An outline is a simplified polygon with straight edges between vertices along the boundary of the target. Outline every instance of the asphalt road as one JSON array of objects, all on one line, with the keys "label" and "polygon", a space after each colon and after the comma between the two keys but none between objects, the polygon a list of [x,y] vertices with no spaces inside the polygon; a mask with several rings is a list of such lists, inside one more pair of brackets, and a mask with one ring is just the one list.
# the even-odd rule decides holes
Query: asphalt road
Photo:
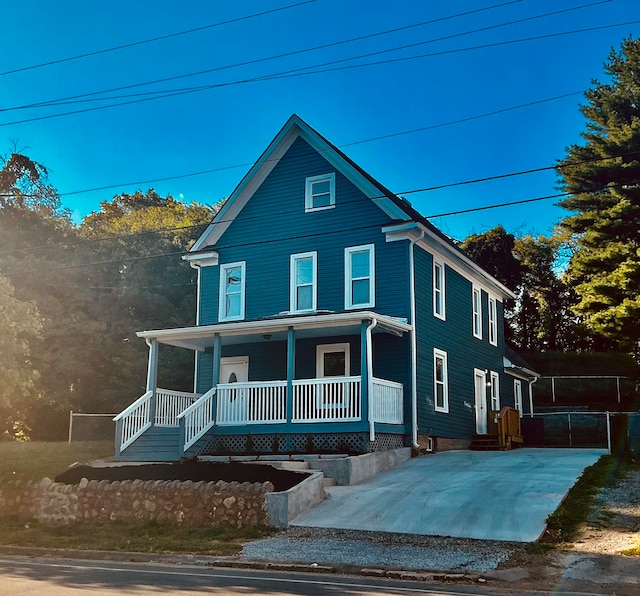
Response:
[{"label": "asphalt road", "polygon": [[458,596],[468,595],[493,596],[506,593],[503,586],[483,586],[469,585],[457,586],[429,585],[417,582],[406,582],[363,577],[222,569],[197,566],[55,559],[51,558],[31,558],[20,556],[2,556],[0,560],[0,593],[4,596],[63,596],[88,593],[97,596],[152,594],[177,595],[209,594],[250,596],[255,594],[290,595],[335,595],[352,596],[405,594],[409,595]]}]

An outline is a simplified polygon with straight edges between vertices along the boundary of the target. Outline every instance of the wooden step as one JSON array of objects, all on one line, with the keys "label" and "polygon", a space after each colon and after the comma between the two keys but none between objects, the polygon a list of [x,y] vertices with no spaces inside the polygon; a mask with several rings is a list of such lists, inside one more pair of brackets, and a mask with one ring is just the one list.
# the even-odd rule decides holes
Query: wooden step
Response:
[{"label": "wooden step", "polygon": [[499,443],[497,435],[479,434],[474,434],[471,443],[469,447],[470,450],[481,451],[488,451],[499,450]]}]

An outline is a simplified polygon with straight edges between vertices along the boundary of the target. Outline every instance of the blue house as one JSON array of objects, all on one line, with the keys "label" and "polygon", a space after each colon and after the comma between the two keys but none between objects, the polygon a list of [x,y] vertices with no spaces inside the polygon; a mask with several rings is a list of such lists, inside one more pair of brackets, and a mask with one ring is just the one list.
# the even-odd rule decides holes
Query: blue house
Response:
[{"label": "blue house", "polygon": [[[295,114],[261,155],[185,258],[198,271],[197,318],[193,327],[138,332],[149,346],[147,392],[117,417],[116,458],[123,460],[170,460],[202,454],[338,452],[361,453],[407,446],[448,448],[468,446],[473,435],[486,433],[490,412],[509,406],[527,411],[527,375],[504,356],[503,300],[514,297],[511,291],[477,265],[447,237],[411,207],[407,201],[390,192]],[[195,385],[193,394],[157,388],[158,354],[164,344],[195,351]]]}]

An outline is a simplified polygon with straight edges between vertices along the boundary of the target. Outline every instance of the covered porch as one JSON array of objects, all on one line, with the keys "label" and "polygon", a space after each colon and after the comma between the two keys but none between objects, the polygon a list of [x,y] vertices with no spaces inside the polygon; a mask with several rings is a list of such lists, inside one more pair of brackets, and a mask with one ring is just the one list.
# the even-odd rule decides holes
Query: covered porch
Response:
[{"label": "covered porch", "polygon": [[[291,453],[327,451],[366,451],[396,447],[404,442],[410,407],[405,398],[410,377],[408,356],[410,325],[394,318],[368,311],[364,312],[286,316],[250,322],[227,323],[170,330],[147,331],[138,333],[150,345],[146,393],[117,416],[116,458],[157,459],[161,437],[172,444],[161,459],[220,453]],[[196,351],[196,385],[194,394],[157,388],[159,349],[163,343]]]}]

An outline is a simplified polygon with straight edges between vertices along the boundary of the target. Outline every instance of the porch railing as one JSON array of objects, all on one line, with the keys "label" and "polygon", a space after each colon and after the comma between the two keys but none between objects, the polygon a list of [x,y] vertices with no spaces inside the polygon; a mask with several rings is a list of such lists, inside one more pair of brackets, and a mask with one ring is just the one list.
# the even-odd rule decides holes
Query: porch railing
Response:
[{"label": "porch railing", "polygon": [[218,385],[217,410],[217,425],[255,424],[265,424],[286,423],[286,395],[287,381],[267,381],[265,382],[255,382],[224,384]]},{"label": "porch railing", "polygon": [[359,421],[362,415],[361,400],[361,377],[329,377],[328,378],[293,380],[293,409],[291,421],[295,423],[310,422],[332,422]]},{"label": "porch railing", "polygon": [[155,426],[175,427],[179,426],[178,419],[179,414],[185,410],[199,398],[201,394],[188,393],[157,388],[156,393],[156,409],[154,422]]},{"label": "porch railing", "polygon": [[119,452],[121,452],[134,442],[138,438],[151,426],[151,409],[154,392],[150,390],[120,413],[113,419],[116,423],[118,431],[119,445]]},{"label": "porch railing", "polygon": [[395,424],[402,424],[404,420],[403,403],[403,385],[399,383],[382,379],[374,378],[372,381],[372,393],[369,397],[370,405],[370,414],[372,422]]},{"label": "porch railing", "polygon": [[213,402],[216,391],[215,386],[193,403],[177,416],[179,425],[184,419],[184,451],[197,442],[215,423]]}]

